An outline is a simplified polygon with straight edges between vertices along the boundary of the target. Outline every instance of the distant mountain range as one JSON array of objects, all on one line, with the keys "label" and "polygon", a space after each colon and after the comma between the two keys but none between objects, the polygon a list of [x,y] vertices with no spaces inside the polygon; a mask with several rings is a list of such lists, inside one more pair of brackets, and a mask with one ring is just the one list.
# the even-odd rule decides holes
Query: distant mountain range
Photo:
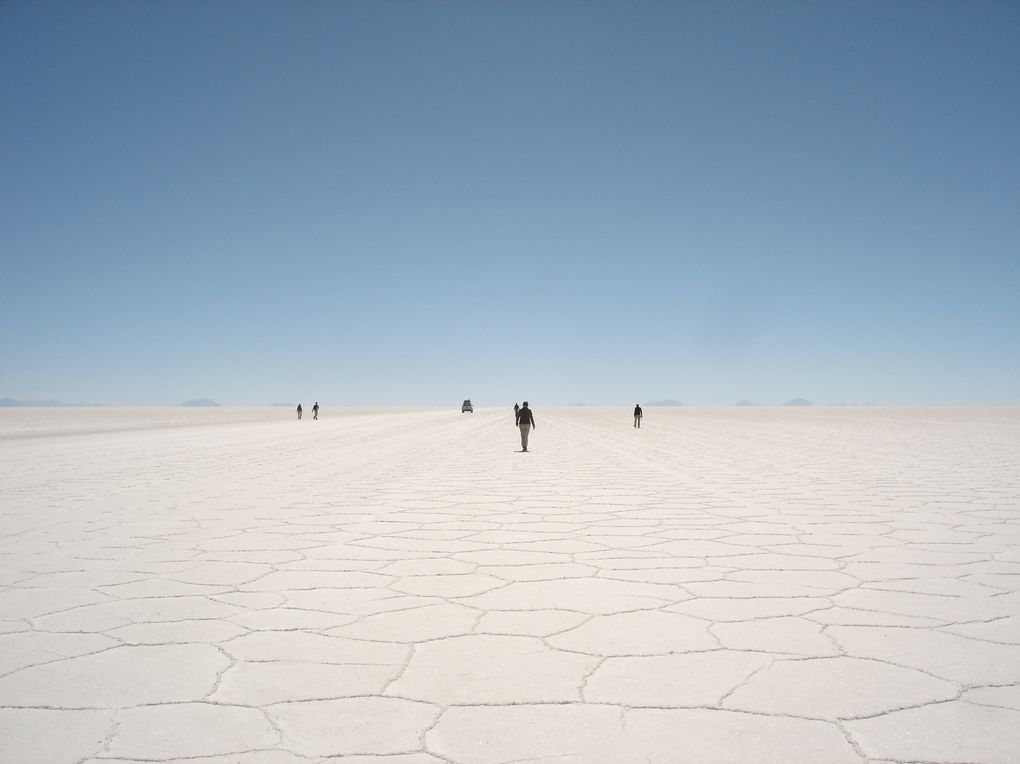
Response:
[{"label": "distant mountain range", "polygon": [[802,398],[795,398],[785,402],[783,405],[786,406],[813,406],[814,404],[810,401],[806,399]]},{"label": "distant mountain range", "polygon": [[92,404],[83,402],[71,403],[53,400],[37,401],[18,400],[10,398],[2,398],[0,401],[0,407],[99,407],[106,404]]},{"label": "distant mountain range", "polygon": [[680,406],[684,405],[681,401],[670,399],[664,399],[664,400],[644,402],[643,406],[654,407],[665,407]]},{"label": "distant mountain range", "polygon": [[742,399],[744,400],[737,401],[735,405],[743,407],[756,406],[757,404],[750,400]]},{"label": "distant mountain range", "polygon": [[220,403],[207,398],[202,398],[200,399],[193,399],[180,404],[183,407],[221,407]]}]

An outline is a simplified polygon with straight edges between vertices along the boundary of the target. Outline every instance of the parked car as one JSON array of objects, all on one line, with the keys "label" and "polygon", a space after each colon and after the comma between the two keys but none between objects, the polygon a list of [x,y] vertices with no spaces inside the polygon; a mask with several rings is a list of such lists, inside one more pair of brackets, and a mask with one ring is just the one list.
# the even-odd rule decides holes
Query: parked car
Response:
[{"label": "parked car", "polygon": [[464,399],[462,406],[462,413],[468,412],[469,413],[473,413],[473,407],[472,403],[470,399]]}]

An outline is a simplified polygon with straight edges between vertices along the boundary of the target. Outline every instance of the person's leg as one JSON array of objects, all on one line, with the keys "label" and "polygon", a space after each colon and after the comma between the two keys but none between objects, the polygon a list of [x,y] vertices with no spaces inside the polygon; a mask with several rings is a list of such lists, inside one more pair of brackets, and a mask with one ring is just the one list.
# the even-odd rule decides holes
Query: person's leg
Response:
[{"label": "person's leg", "polygon": [[519,427],[521,435],[521,443],[523,451],[527,451],[528,445],[528,441],[529,433],[531,426],[530,424],[521,424]]}]

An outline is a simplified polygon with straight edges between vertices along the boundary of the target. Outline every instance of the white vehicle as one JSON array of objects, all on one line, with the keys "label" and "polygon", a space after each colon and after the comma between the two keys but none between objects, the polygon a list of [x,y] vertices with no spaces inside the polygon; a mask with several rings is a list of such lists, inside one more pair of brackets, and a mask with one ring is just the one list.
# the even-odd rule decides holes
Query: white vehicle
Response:
[{"label": "white vehicle", "polygon": [[462,413],[468,412],[469,413],[473,413],[473,407],[472,403],[470,399],[464,399],[462,406]]}]

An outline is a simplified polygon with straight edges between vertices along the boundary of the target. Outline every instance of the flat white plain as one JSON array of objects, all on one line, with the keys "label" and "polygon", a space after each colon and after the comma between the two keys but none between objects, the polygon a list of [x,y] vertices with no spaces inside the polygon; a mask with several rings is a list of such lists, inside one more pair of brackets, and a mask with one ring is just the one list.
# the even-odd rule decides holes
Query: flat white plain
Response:
[{"label": "flat white plain", "polygon": [[302,422],[288,409],[13,409],[0,412],[0,761],[21,763],[178,761],[249,764],[308,762],[707,762],[1014,761],[1020,737],[1020,412],[1014,408],[646,409],[642,430],[633,429],[629,409],[537,407],[529,454],[521,453],[511,409],[333,409],[314,422],[307,404]]}]

